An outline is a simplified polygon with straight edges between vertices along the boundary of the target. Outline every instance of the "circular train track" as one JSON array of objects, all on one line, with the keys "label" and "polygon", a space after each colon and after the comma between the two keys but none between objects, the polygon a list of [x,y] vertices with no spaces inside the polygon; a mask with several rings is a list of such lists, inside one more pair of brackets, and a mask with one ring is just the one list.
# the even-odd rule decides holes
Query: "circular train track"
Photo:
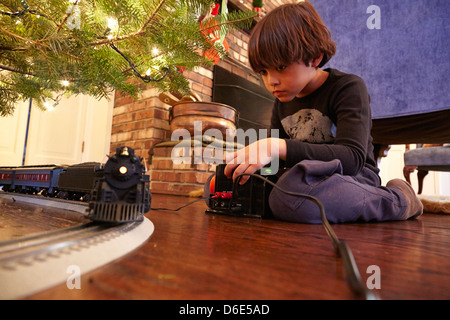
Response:
[{"label": "circular train track", "polygon": [[[136,248],[149,238],[154,230],[153,223],[144,216],[144,220],[120,224],[95,222],[79,223],[70,227],[66,227],[52,231],[42,232],[24,236],[16,239],[5,240],[0,242],[0,299],[19,299],[69,280],[68,267],[76,265],[81,272],[81,278],[88,272],[119,258]],[[84,214],[87,204],[35,196],[11,194],[1,192],[0,198],[13,201],[22,201],[38,206],[48,206]]]},{"label": "circular train track", "polygon": [[35,261],[42,261],[51,257],[57,257],[62,254],[66,254],[71,250],[79,251],[82,249],[86,249],[92,246],[119,236],[130,231],[140,224],[141,221],[124,224],[108,224],[91,222],[68,228],[64,228],[56,231],[42,233],[21,238],[0,242],[0,268],[7,269],[13,269],[18,265],[30,265]]}]

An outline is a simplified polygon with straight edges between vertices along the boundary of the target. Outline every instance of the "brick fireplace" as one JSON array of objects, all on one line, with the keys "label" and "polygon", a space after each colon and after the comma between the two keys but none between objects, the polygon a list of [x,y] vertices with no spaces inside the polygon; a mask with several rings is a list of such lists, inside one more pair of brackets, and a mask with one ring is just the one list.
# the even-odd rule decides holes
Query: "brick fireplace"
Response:
[{"label": "brick fireplace", "polygon": [[[206,162],[187,164],[175,164],[171,158],[173,142],[170,146],[171,136],[169,121],[169,112],[171,107],[159,100],[159,92],[150,86],[143,85],[143,94],[138,100],[116,93],[114,105],[111,142],[111,153],[119,146],[127,145],[134,148],[136,153],[146,161],[151,179],[151,193],[157,193],[172,194],[188,196],[194,191],[203,190],[205,182],[210,175],[215,172],[215,164],[210,164]],[[230,46],[229,55],[218,63],[217,67],[227,71],[246,82],[262,87],[261,80],[250,69],[247,56],[247,44],[249,36],[248,32],[235,30],[227,33],[227,40]],[[215,67],[199,67],[192,71],[185,71],[184,75],[189,79],[191,91],[195,92],[204,102],[213,102],[214,78]],[[251,8],[252,1],[228,1],[235,8]],[[263,15],[272,8],[279,5],[283,1],[264,1]]]}]

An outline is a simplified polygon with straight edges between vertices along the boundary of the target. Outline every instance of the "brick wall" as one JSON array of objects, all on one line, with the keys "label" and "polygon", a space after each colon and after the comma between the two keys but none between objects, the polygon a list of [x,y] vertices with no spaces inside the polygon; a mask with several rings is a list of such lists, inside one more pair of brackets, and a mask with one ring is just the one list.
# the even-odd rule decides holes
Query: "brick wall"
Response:
[{"label": "brick wall", "polygon": [[[203,190],[205,183],[210,176],[215,173],[216,164],[208,164],[208,162],[203,161],[196,164],[196,161],[191,161],[188,163],[174,163],[171,157],[172,151],[174,147],[168,146],[157,146],[151,150],[152,154],[151,161],[151,188],[153,193],[159,193],[179,195],[187,195],[197,191]],[[189,157],[193,160],[194,153],[194,149],[191,147]],[[205,147],[201,147],[202,153],[204,153]]]},{"label": "brick wall", "polygon": [[[135,149],[136,154],[144,158],[148,165],[149,173],[151,177],[151,192],[184,195],[188,195],[193,191],[202,189],[206,180],[215,170],[215,165],[209,165],[205,163],[189,165],[188,164],[176,165],[171,160],[171,147],[157,147],[162,142],[172,140],[168,121],[170,106],[160,101],[158,97],[159,92],[150,86],[142,85],[143,94],[138,100],[116,93],[113,114],[111,144],[111,153],[118,147],[126,145]],[[223,60],[219,61],[218,65],[240,76],[257,83],[259,82],[249,71],[249,65],[247,55],[247,44],[249,35],[242,31],[233,31],[228,33],[226,38],[230,46],[229,55]],[[189,79],[191,90],[199,95],[202,101],[212,102],[213,78],[213,67],[200,67],[192,71],[185,71],[184,75]],[[285,1],[264,1],[263,15],[269,10]],[[237,1],[231,1],[238,8],[251,8],[251,1]],[[150,158],[149,154],[150,150],[152,154]]]}]

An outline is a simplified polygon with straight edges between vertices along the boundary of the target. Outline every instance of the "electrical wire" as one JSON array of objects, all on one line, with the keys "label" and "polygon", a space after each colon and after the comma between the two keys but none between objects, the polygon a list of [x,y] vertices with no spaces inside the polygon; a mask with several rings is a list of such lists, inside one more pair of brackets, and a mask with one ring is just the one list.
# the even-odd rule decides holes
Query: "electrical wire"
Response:
[{"label": "electrical wire", "polygon": [[314,202],[319,207],[322,224],[339,256],[343,259],[344,265],[348,278],[350,288],[359,296],[363,297],[367,300],[379,300],[378,296],[375,294],[364,285],[362,280],[355,260],[352,252],[346,242],[338,238],[328,221],[325,212],[324,206],[319,199],[311,195],[293,192],[284,189],[268,179],[256,174],[243,173],[243,174],[237,176],[233,185],[232,200],[235,194],[236,188],[241,177],[246,176],[254,177],[264,181],[280,191],[288,195],[305,198]]},{"label": "electrical wire", "polygon": [[[338,238],[327,219],[324,207],[321,201],[317,198],[311,195],[294,192],[286,190],[261,175],[245,173],[237,176],[233,184],[232,196],[229,203],[229,207],[230,209],[236,194],[238,183],[243,176],[249,176],[257,178],[264,181],[280,191],[288,195],[305,198],[315,203],[319,207],[322,224],[334,247],[338,255],[343,259],[344,267],[346,271],[350,288],[359,296],[367,300],[379,300],[379,297],[365,286],[364,285],[362,280],[355,260],[351,250],[345,241]],[[178,211],[196,202],[208,199],[209,198],[201,198],[190,202],[176,209],[162,208],[150,208],[153,210],[157,210]]]},{"label": "electrical wire", "polygon": [[201,198],[190,202],[180,207],[175,209],[165,208],[153,208],[152,206],[151,210],[156,210],[173,211],[178,211],[196,202],[204,200],[206,200],[209,198]]},{"label": "electrical wire", "polygon": [[[146,83],[151,82],[159,82],[161,81],[167,76],[169,69],[165,67],[161,70],[165,72],[164,73],[159,79],[154,79],[147,75],[143,76],[139,73],[135,64],[122,52],[111,42],[110,44],[109,44],[111,48],[121,55],[128,63],[132,70],[134,74],[144,82]],[[109,32],[109,28],[105,33]]]},{"label": "electrical wire", "polygon": [[43,17],[48,18],[45,14],[41,13],[36,10],[29,9],[29,6],[26,1],[22,0],[21,0],[21,4],[24,8],[23,10],[16,12],[7,12],[0,10],[0,14],[5,15],[12,17],[20,17],[27,13]]}]

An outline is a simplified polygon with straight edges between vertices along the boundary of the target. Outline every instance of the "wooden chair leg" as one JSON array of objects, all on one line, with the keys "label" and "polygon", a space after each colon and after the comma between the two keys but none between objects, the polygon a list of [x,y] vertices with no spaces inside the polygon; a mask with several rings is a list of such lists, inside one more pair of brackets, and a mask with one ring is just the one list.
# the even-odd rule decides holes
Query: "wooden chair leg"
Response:
[{"label": "wooden chair leg", "polygon": [[430,172],[426,170],[421,170],[419,169],[417,174],[418,178],[419,187],[418,188],[418,194],[421,194],[423,189],[423,183],[425,176]]},{"label": "wooden chair leg", "polygon": [[374,144],[374,159],[376,164],[379,169],[380,165],[380,162],[382,157],[387,157],[389,151],[391,147],[390,145],[386,145]]},{"label": "wooden chair leg", "polygon": [[411,183],[410,179],[410,175],[416,168],[416,166],[408,165],[406,166],[404,166],[403,171],[404,176],[406,180],[410,185]]}]

